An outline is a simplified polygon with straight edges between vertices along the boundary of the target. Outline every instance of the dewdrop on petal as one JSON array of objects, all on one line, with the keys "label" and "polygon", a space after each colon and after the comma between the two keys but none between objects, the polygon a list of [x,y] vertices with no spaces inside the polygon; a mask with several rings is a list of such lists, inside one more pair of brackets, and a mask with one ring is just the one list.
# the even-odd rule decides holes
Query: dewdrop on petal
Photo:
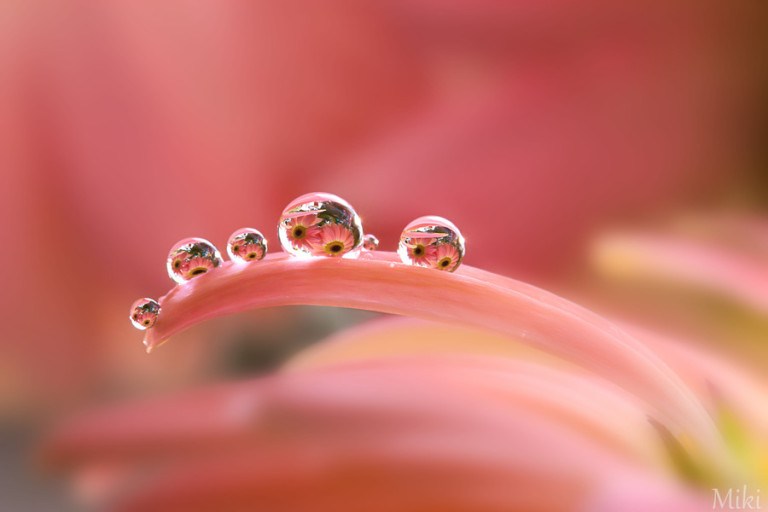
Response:
[{"label": "dewdrop on petal", "polygon": [[267,242],[262,233],[255,229],[251,228],[241,228],[233,233],[230,237],[227,244],[227,252],[231,260],[246,262],[257,261],[263,259],[267,252]]},{"label": "dewdrop on petal", "polygon": [[169,253],[167,260],[167,271],[172,280],[179,284],[182,284],[221,265],[223,260],[219,252],[214,245],[202,238],[187,238],[178,242],[174,245]]},{"label": "dewdrop on petal", "polygon": [[434,216],[425,216],[416,219],[407,225],[401,235],[398,249],[398,253],[403,263],[451,272],[455,271],[461,263],[465,254],[465,241],[457,227],[445,218]]},{"label": "dewdrop on petal", "polygon": [[140,330],[145,330],[151,328],[155,323],[158,317],[160,310],[160,304],[152,298],[142,298],[137,300],[132,304],[129,317],[134,327]]},{"label": "dewdrop on petal", "polygon": [[363,240],[363,248],[368,251],[372,251],[377,250],[379,246],[379,242],[378,238],[371,234],[365,234]]},{"label": "dewdrop on petal", "polygon": [[340,197],[325,193],[312,193],[301,196],[290,203],[282,213],[278,226],[279,239],[283,250],[295,256],[325,256],[329,257],[356,256],[363,242],[363,230],[361,220],[352,206]]}]

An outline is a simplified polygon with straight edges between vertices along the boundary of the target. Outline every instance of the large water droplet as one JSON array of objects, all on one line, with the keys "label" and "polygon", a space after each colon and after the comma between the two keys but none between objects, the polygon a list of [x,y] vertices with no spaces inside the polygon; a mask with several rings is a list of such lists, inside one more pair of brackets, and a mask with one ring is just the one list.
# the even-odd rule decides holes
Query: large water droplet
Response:
[{"label": "large water droplet", "polygon": [[416,219],[407,225],[401,235],[398,250],[398,254],[404,263],[437,269],[452,272],[458,268],[465,254],[465,241],[457,227],[446,219],[436,216],[427,216]]},{"label": "large water droplet", "polygon": [[262,233],[255,229],[251,228],[241,228],[233,233],[228,240],[227,248],[227,252],[231,260],[248,262],[261,260],[267,254],[267,242]]},{"label": "large water droplet", "polygon": [[177,283],[182,284],[197,276],[205,273],[222,264],[223,260],[219,252],[213,244],[201,238],[188,238],[182,240],[175,244],[169,253],[167,261],[167,270],[170,277]]},{"label": "large water droplet", "polygon": [[137,300],[132,304],[129,317],[134,327],[140,330],[146,330],[154,325],[160,312],[160,306],[158,302],[150,298],[142,298]]},{"label": "large water droplet", "polygon": [[363,233],[361,220],[351,205],[338,196],[325,193],[313,193],[301,196],[290,203],[283,212],[279,222],[278,229],[281,245],[286,252],[296,256],[322,256],[337,257],[347,255],[356,256],[362,243]]},{"label": "large water droplet", "polygon": [[363,248],[369,251],[373,251],[377,250],[379,246],[379,242],[378,238],[371,234],[365,234],[363,240]]}]

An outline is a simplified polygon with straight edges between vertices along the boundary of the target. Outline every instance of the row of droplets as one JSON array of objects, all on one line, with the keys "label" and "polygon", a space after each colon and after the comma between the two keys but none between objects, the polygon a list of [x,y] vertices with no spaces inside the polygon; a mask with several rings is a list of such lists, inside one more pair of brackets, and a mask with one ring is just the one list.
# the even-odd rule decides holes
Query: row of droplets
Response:
[{"label": "row of droplets", "polygon": [[[361,220],[352,206],[342,198],[328,193],[310,193],[295,199],[283,211],[278,224],[278,235],[283,250],[294,256],[303,257],[335,257],[356,258],[364,251],[375,251],[380,243],[374,235],[364,233]],[[399,240],[398,253],[403,263],[451,272],[458,268],[465,254],[465,241],[457,227],[446,219],[436,216],[425,216],[414,220],[405,227]],[[187,238],[176,243],[169,253],[166,264],[169,276],[175,283],[182,284],[221,265],[224,261],[218,249],[210,242],[201,238]],[[227,252],[231,261],[247,263],[262,260],[268,251],[268,242],[261,232],[252,228],[243,228],[234,232],[228,239]],[[131,306],[130,320],[136,328],[143,330],[153,326],[160,312],[160,304],[152,298],[141,298]]]}]

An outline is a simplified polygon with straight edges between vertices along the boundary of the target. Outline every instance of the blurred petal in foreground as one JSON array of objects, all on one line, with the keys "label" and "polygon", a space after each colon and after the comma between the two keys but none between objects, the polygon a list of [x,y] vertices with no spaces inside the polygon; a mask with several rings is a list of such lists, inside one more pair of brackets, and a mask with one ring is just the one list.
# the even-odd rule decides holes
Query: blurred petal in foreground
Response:
[{"label": "blurred petal in foreground", "polygon": [[[660,453],[646,424],[635,442],[646,443],[648,451],[635,449],[611,428],[600,427],[600,414],[615,413],[614,427],[634,428],[645,421],[641,409],[621,399],[622,394],[571,377],[551,382],[516,363],[477,358],[470,362],[435,357],[337,366],[278,375],[258,381],[236,384],[102,413],[76,421],[51,440],[46,453],[53,462],[76,468],[122,467],[101,495],[119,511],[202,510],[239,510],[255,503],[270,510],[453,510],[457,511],[548,510],[573,510],[590,503],[606,502],[628,505],[644,489],[653,489],[661,510],[696,510],[703,501],[664,478],[669,472],[662,457],[649,457],[649,453]],[[581,411],[559,392],[574,384],[571,396],[581,392],[585,402],[596,401]]]}]

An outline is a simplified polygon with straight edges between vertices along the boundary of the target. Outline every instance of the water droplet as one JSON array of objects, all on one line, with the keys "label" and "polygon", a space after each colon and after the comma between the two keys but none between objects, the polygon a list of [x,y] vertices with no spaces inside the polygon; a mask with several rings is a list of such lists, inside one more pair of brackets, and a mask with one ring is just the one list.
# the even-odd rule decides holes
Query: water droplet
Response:
[{"label": "water droplet", "polygon": [[131,307],[130,314],[130,320],[134,327],[140,330],[145,330],[152,327],[156,321],[160,311],[160,306],[158,302],[150,298],[142,298],[135,301]]},{"label": "water droplet", "polygon": [[184,283],[197,276],[206,273],[222,264],[223,260],[219,252],[214,245],[206,240],[199,238],[188,238],[182,240],[175,244],[169,253],[167,261],[167,271],[172,280],[179,284]]},{"label": "water droplet", "polygon": [[361,220],[351,205],[338,196],[325,193],[313,193],[301,196],[290,203],[282,213],[278,227],[280,241],[283,249],[294,256],[322,256],[337,257],[347,255],[356,257],[363,240],[363,233]]},{"label": "water droplet", "polygon": [[408,224],[401,235],[398,250],[398,254],[404,263],[437,269],[452,272],[458,268],[465,254],[465,241],[457,227],[446,219],[436,216],[425,216],[417,219]]},{"label": "water droplet", "polygon": [[227,252],[231,260],[248,262],[261,260],[267,254],[267,242],[262,233],[255,229],[251,228],[243,228],[236,231],[230,236],[227,246]]},{"label": "water droplet", "polygon": [[366,234],[363,238],[363,248],[369,251],[377,250],[379,246],[379,242],[378,238],[371,234]]}]

